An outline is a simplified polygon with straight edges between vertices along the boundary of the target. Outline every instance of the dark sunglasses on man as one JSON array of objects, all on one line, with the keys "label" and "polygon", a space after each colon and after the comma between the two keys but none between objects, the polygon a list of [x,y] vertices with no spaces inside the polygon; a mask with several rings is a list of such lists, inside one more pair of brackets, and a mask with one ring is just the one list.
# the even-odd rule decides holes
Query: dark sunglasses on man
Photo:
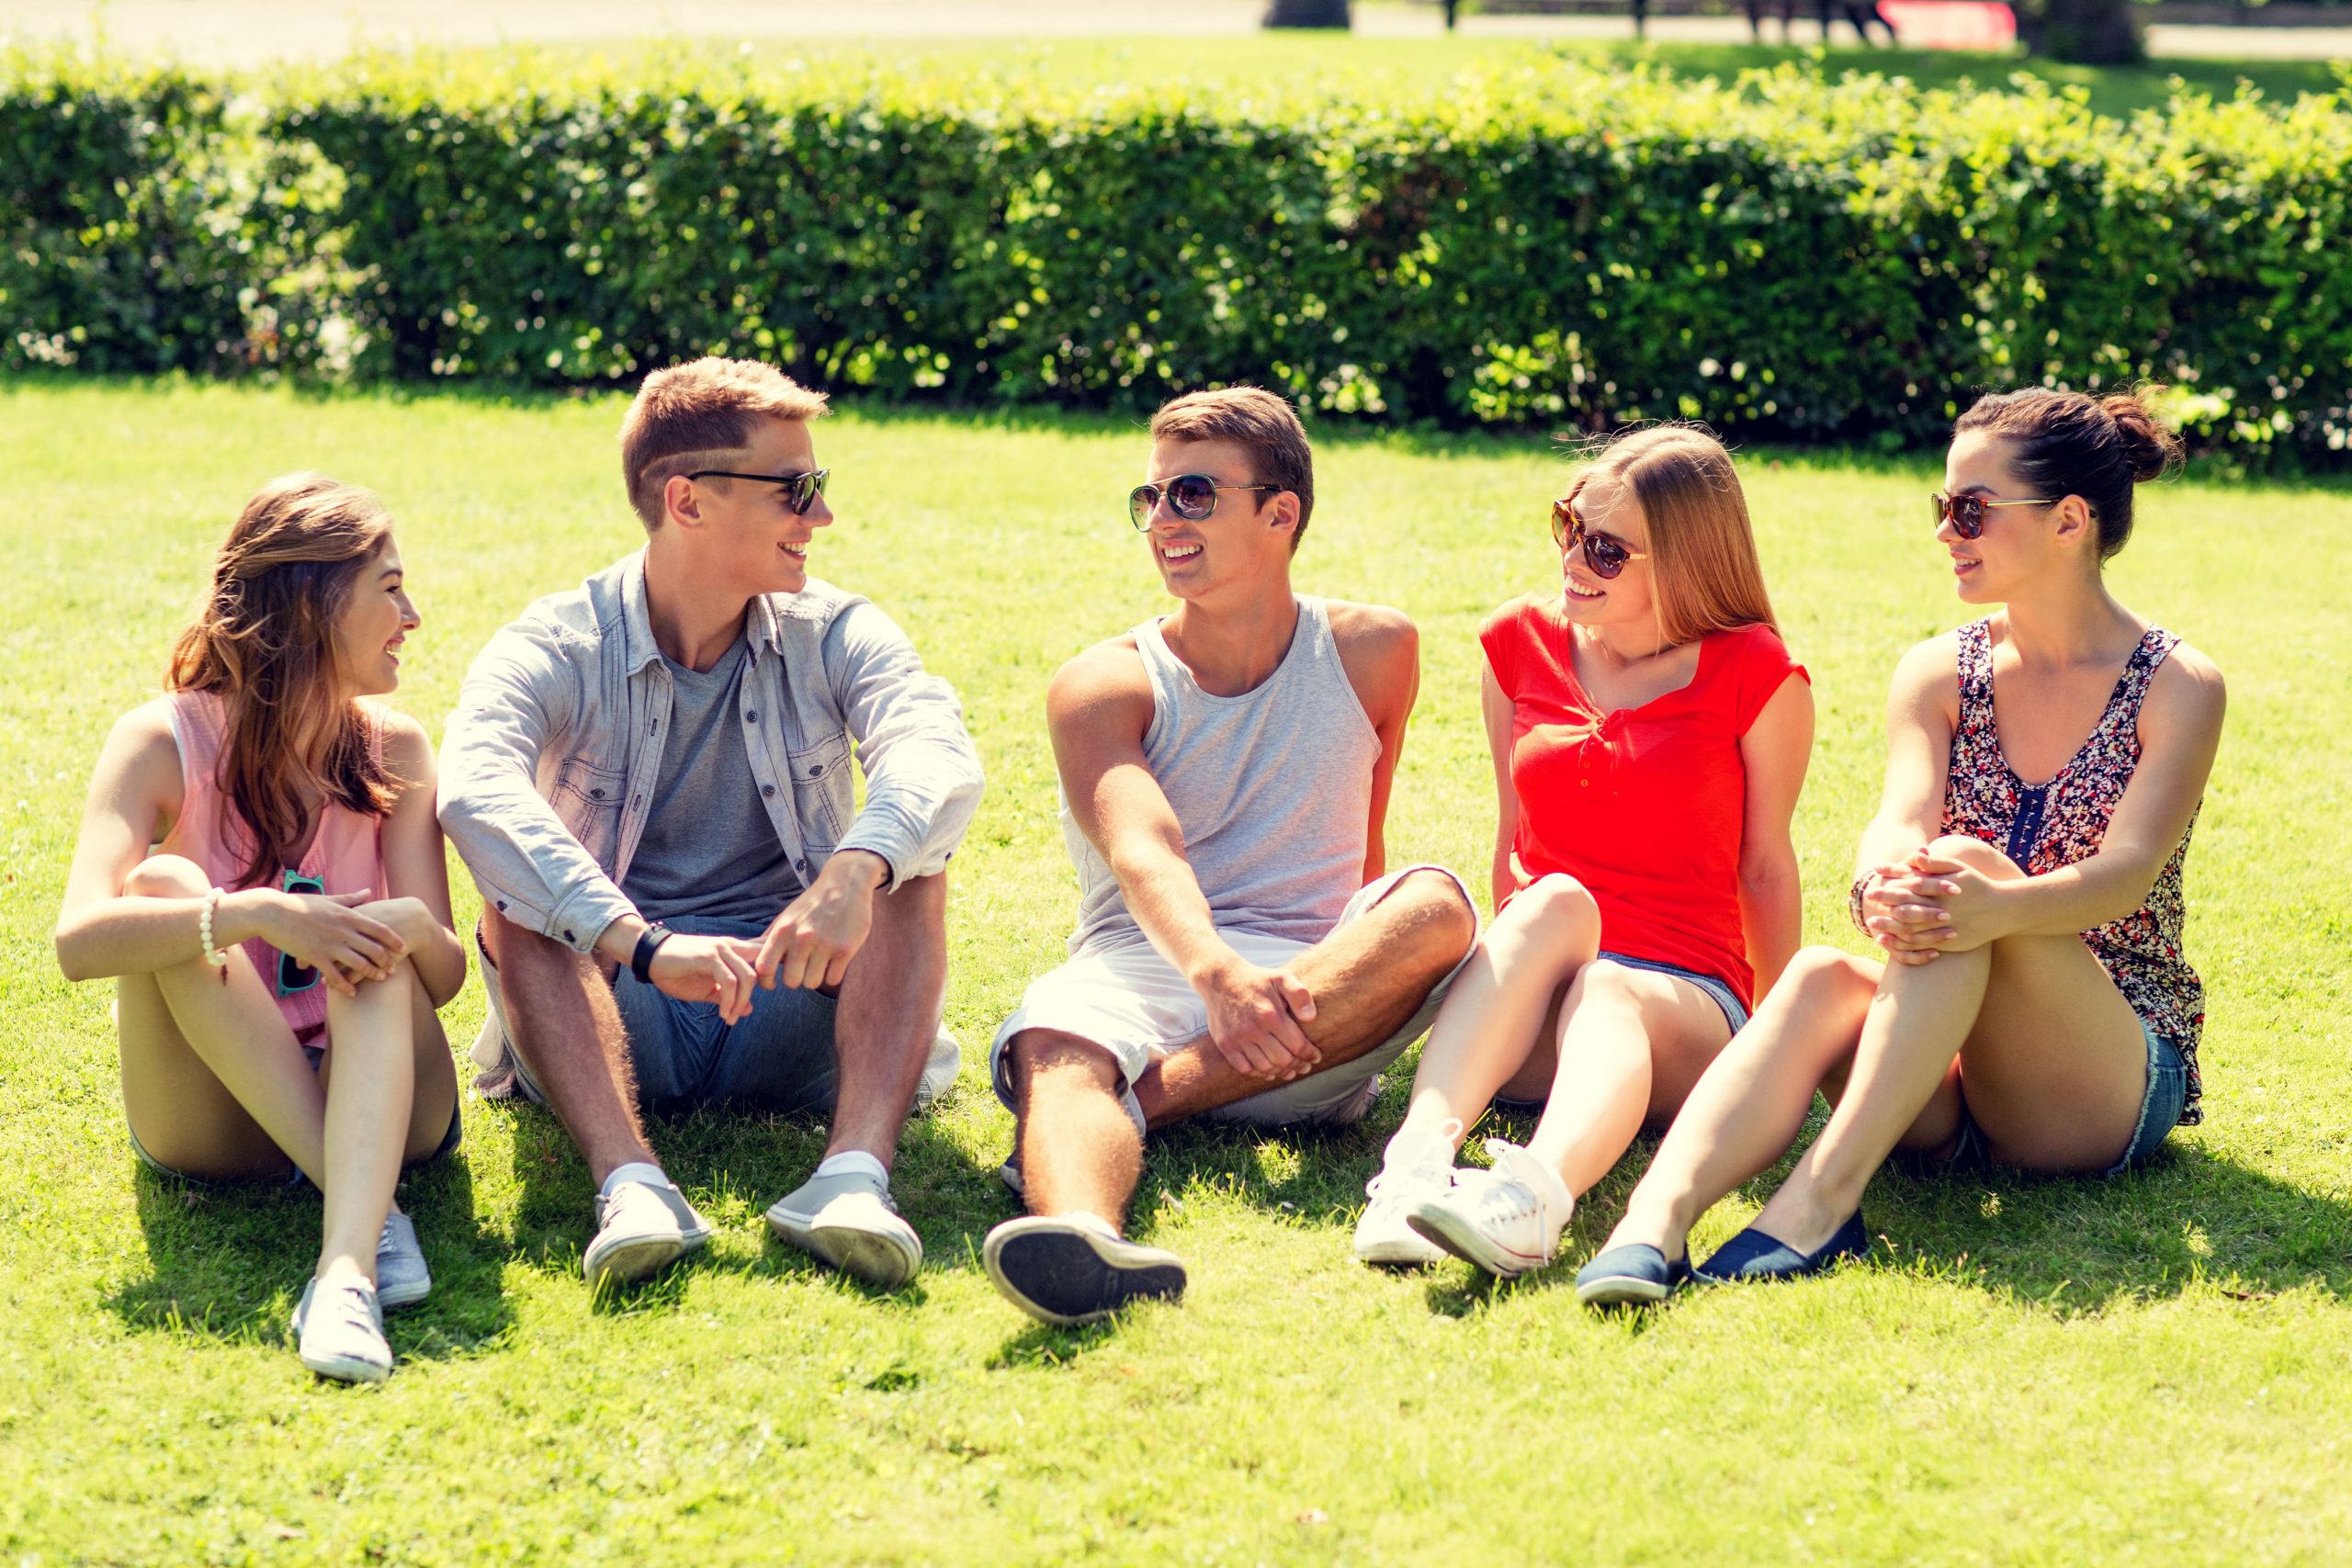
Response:
[{"label": "dark sunglasses on man", "polygon": [[1931,494],[1938,526],[1948,521],[1962,538],[1973,540],[1981,536],[1987,520],[1986,513],[1989,509],[2000,507],[2054,504],[2061,498],[1998,499],[1970,492],[1954,495],[1937,491]]},{"label": "dark sunglasses on man", "polygon": [[778,486],[783,488],[785,502],[795,514],[806,515],[817,498],[823,495],[831,470],[822,468],[808,472],[786,474],[759,474],[718,470],[700,470],[683,476],[691,480],[722,478]]},{"label": "dark sunglasses on man", "polygon": [[1129,493],[1130,517],[1136,531],[1148,531],[1151,517],[1163,495],[1176,516],[1186,521],[1202,521],[1215,513],[1219,491],[1279,492],[1284,487],[1272,484],[1220,485],[1209,475],[1188,472],[1165,480],[1139,485]]},{"label": "dark sunglasses on man", "polygon": [[1589,528],[1577,509],[1573,494],[1553,503],[1551,522],[1553,535],[1564,557],[1582,546],[1589,569],[1600,579],[1614,581],[1631,561],[1648,558],[1646,552],[1637,551],[1614,536]]}]

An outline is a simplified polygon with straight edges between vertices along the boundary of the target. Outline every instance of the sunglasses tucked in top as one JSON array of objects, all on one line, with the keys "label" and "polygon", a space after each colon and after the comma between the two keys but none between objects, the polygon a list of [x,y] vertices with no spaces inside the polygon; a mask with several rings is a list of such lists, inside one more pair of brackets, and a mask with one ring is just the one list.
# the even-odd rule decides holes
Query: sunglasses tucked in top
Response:
[{"label": "sunglasses tucked in top", "polygon": [[[301,964],[290,954],[280,952],[277,966],[276,993],[280,998],[296,996],[319,984],[320,975],[316,968]],[[282,872],[281,891],[299,895],[322,895],[325,890],[323,880],[319,877],[287,869]]]},{"label": "sunglasses tucked in top", "polygon": [[1215,513],[1219,491],[1278,492],[1284,487],[1272,484],[1220,485],[1208,474],[1189,473],[1174,476],[1164,481],[1145,483],[1135,488],[1129,494],[1130,516],[1137,531],[1148,531],[1152,514],[1163,494],[1176,516],[1188,521],[1203,521]]},{"label": "sunglasses tucked in top", "polygon": [[721,478],[776,485],[783,488],[786,503],[794,513],[805,515],[819,496],[823,495],[831,470],[821,468],[810,472],[781,474],[760,474],[714,470],[700,470],[684,476],[691,480]]},{"label": "sunglasses tucked in top", "polygon": [[1646,552],[1637,551],[1612,535],[1590,529],[1577,510],[1573,496],[1555,502],[1552,511],[1552,533],[1564,556],[1582,546],[1589,568],[1602,580],[1615,580],[1630,561],[1648,558]]},{"label": "sunglasses tucked in top", "polygon": [[1981,536],[1986,522],[1986,510],[1997,507],[2053,504],[2061,498],[1996,499],[1968,492],[1953,495],[1937,491],[1931,495],[1938,526],[1949,520],[1961,537],[1973,540]]}]

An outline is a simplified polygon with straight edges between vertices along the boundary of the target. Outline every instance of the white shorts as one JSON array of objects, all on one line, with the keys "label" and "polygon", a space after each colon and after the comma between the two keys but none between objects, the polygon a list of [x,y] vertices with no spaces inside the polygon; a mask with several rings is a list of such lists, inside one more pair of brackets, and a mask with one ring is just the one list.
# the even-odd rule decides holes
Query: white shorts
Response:
[{"label": "white shorts", "polygon": [[[1122,1076],[1122,1095],[1153,1062],[1207,1033],[1206,1006],[1178,970],[1146,941],[1078,955],[1035,980],[997,1032],[989,1054],[991,1079],[1002,1102],[1014,1109],[1005,1050],[1012,1037],[1025,1030],[1048,1029],[1097,1043],[1114,1055]],[[1351,1123],[1363,1115],[1379,1076],[1430,1027],[1454,977],[1476,943],[1471,944],[1410,1019],[1386,1041],[1360,1056],[1205,1113],[1208,1118],[1266,1126]],[[1414,871],[1436,871],[1454,883],[1468,908],[1476,908],[1460,877],[1442,866],[1416,865],[1391,872],[1361,888],[1348,902],[1333,931],[1360,919]],[[1241,931],[1227,931],[1223,937],[1244,960],[1265,968],[1281,968],[1313,944]]]}]

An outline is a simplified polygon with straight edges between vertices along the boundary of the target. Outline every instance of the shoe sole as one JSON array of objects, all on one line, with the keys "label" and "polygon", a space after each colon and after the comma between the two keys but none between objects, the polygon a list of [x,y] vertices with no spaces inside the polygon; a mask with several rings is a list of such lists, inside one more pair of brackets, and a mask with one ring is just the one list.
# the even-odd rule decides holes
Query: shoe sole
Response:
[{"label": "shoe sole", "polygon": [[303,1366],[318,1376],[343,1382],[380,1382],[388,1378],[391,1370],[389,1365],[346,1358],[313,1358],[304,1355],[300,1357]]},{"label": "shoe sole", "polygon": [[415,1286],[384,1286],[379,1282],[378,1292],[379,1309],[386,1311],[400,1310],[421,1303],[430,1295],[432,1285],[429,1278]]},{"label": "shoe sole", "polygon": [[1427,1208],[1416,1211],[1406,1222],[1410,1229],[1451,1255],[1470,1263],[1500,1279],[1513,1279],[1544,1267],[1548,1259],[1531,1258],[1497,1247],[1485,1235],[1451,1211]]},{"label": "shoe sole", "polygon": [[870,1286],[886,1290],[900,1289],[918,1273],[923,1257],[920,1239],[857,1226],[817,1224],[812,1220],[771,1208],[765,1216],[768,1226],[780,1239],[798,1247],[833,1268]]},{"label": "shoe sole", "polygon": [[593,1243],[582,1260],[583,1276],[592,1285],[599,1287],[612,1283],[633,1283],[640,1281],[703,1246],[710,1234],[707,1231],[697,1235],[690,1233],[673,1236],[644,1236],[617,1241],[599,1250]]},{"label": "shoe sole", "polygon": [[1368,1245],[1356,1245],[1352,1252],[1358,1261],[1369,1266],[1397,1269],[1429,1267],[1442,1261],[1446,1255],[1444,1249],[1424,1240],[1408,1242],[1399,1237]]},{"label": "shoe sole", "polygon": [[1588,1306],[1650,1305],[1663,1302],[1673,1293],[1675,1287],[1634,1276],[1611,1276],[1589,1281],[1580,1281],[1576,1288],[1578,1303]]},{"label": "shoe sole", "polygon": [[1108,1238],[1048,1219],[1033,1217],[1006,1223],[989,1233],[983,1248],[983,1263],[993,1284],[1015,1305],[1034,1318],[1057,1327],[1074,1327],[1108,1318],[1133,1301],[1180,1298],[1188,1281],[1182,1263],[1169,1253]]}]

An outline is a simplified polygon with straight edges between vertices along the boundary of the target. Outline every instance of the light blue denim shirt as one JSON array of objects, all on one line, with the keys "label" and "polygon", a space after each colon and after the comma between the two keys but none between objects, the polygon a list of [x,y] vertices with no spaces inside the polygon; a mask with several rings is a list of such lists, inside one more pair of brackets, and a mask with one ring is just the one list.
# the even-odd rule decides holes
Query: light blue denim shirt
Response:
[{"label": "light blue denim shirt", "polygon": [[[511,921],[586,953],[611,922],[634,908],[620,888],[650,814],[673,697],[671,678],[651,634],[641,550],[568,592],[543,598],[494,637],[470,667],[443,739],[438,819],[490,902]],[[888,863],[887,886],[944,870],[982,795],[983,773],[952,687],[926,671],[901,628],[869,601],[812,579],[801,592],[754,597],[745,630],[750,654],[739,697],[751,768],[778,835],[804,886],[839,849],[868,850]],[[852,746],[867,782],[865,807],[855,807]]]}]

